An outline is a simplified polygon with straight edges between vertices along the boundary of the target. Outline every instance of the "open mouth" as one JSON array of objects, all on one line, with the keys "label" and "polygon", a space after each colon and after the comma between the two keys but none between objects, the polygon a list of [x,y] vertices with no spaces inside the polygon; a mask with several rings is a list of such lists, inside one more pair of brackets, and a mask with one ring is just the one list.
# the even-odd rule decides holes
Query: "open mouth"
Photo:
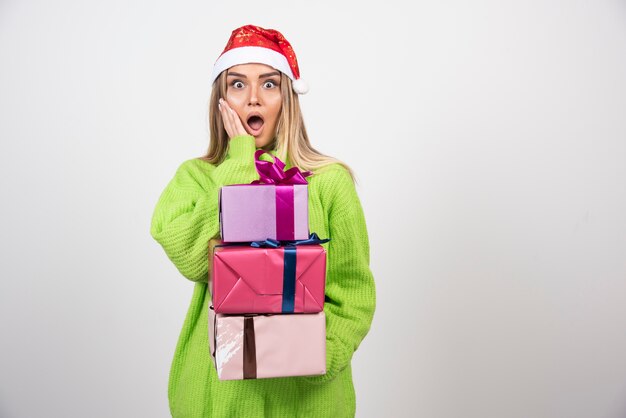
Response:
[{"label": "open mouth", "polygon": [[247,124],[249,128],[253,131],[253,134],[259,134],[264,124],[264,122],[263,118],[257,115],[253,115],[247,119]]}]

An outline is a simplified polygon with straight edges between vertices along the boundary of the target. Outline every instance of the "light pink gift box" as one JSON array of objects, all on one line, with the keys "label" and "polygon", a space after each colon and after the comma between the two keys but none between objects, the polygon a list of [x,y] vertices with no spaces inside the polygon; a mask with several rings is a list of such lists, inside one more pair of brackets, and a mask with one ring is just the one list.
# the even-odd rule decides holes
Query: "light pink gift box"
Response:
[{"label": "light pink gift box", "polygon": [[209,310],[209,343],[211,353],[219,380],[234,380],[313,375],[321,375],[326,373],[326,329],[324,311],[314,314],[246,315],[228,315],[215,313],[211,306]]},{"label": "light pink gift box", "polygon": [[308,211],[308,184],[239,184],[220,187],[219,199],[220,231],[223,242],[245,242],[260,241],[268,239],[283,240],[300,240],[309,238]]},{"label": "light pink gift box", "polygon": [[325,297],[326,251],[320,244],[313,245],[299,245],[294,247],[258,248],[247,246],[215,247],[212,261],[211,286],[212,302],[216,313],[242,314],[247,313],[316,313],[323,310]]}]

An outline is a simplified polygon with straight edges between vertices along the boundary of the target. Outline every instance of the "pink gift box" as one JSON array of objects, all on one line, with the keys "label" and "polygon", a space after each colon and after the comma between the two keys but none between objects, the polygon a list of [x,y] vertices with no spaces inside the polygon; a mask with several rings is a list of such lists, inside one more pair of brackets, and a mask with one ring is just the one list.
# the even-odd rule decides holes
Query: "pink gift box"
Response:
[{"label": "pink gift box", "polygon": [[215,313],[211,306],[209,310],[209,343],[211,353],[219,380],[233,380],[312,375],[321,375],[326,373],[326,329],[324,312],[313,314],[249,315],[228,315]]},{"label": "pink gift box", "polygon": [[326,272],[326,250],[319,243],[310,245],[287,246],[275,248],[256,248],[249,246],[216,246],[213,253],[211,277],[212,301],[215,312],[235,314],[252,313],[315,313],[323,310]]},{"label": "pink gift box", "polygon": [[220,227],[221,237],[224,242],[247,242],[264,240],[268,238],[278,240],[296,240],[305,239],[309,236],[308,213],[308,184],[240,184],[221,187],[219,197]]}]

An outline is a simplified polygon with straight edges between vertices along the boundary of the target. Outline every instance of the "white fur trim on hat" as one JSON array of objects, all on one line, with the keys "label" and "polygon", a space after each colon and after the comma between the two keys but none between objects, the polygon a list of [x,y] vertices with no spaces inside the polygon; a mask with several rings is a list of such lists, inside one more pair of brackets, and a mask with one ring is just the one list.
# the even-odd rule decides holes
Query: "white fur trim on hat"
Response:
[{"label": "white fur trim on hat", "polygon": [[231,49],[222,54],[217,60],[214,65],[211,80],[211,85],[222,71],[236,65],[248,63],[260,63],[268,65],[280,71],[289,77],[294,82],[294,77],[287,60],[283,54],[268,48],[253,46],[245,46]]}]

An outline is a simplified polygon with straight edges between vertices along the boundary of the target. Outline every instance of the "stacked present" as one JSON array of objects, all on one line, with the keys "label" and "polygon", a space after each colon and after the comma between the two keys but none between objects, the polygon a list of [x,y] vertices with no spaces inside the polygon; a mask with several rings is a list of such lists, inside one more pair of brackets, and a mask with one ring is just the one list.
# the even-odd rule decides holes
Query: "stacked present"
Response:
[{"label": "stacked present", "polygon": [[260,156],[267,151],[259,150],[255,153],[255,164],[261,179],[248,184],[225,186],[220,189],[219,201],[221,240],[211,240],[209,244],[209,280],[213,304],[209,309],[209,341],[211,353],[220,380],[246,379],[326,374],[325,316],[323,311],[326,268],[326,251],[320,244],[329,241],[319,239],[315,233],[309,235],[308,220],[308,189],[306,178],[311,172],[301,172],[296,166],[284,172],[284,163],[277,158],[272,162],[260,160]]}]

